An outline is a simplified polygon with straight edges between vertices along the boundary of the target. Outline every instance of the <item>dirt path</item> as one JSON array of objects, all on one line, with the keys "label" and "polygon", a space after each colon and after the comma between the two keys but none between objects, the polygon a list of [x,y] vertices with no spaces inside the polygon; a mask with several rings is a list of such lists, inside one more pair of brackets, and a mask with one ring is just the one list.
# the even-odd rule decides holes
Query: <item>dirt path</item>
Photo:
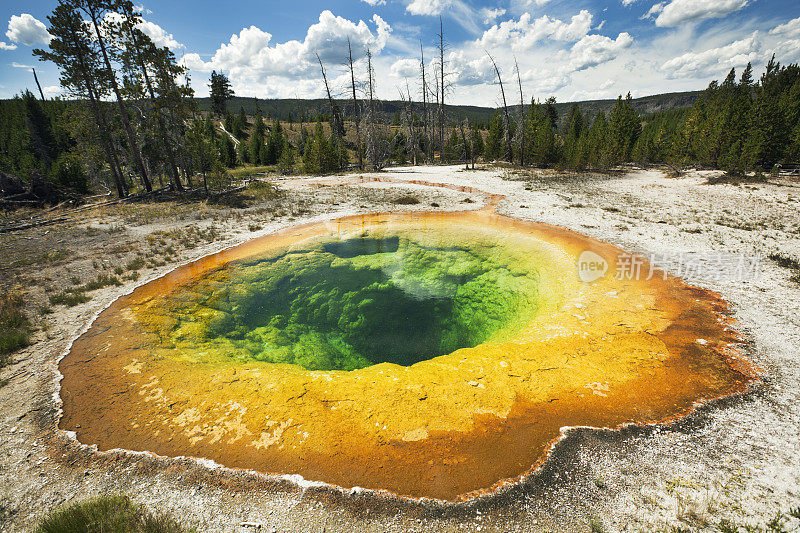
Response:
[{"label": "dirt path", "polygon": [[[54,312],[37,319],[37,343],[17,355],[14,364],[0,371],[2,412],[0,434],[0,531],[29,529],[44,512],[63,503],[104,492],[124,492],[155,509],[173,512],[179,519],[204,531],[254,531],[243,523],[262,524],[267,531],[587,531],[592,521],[610,531],[667,531],[673,526],[712,531],[721,518],[761,526],[779,512],[800,505],[800,287],[789,280],[790,273],[765,258],[773,251],[800,257],[800,194],[795,187],[709,185],[699,172],[671,180],[654,171],[636,171],[617,176],[506,174],[503,170],[466,172],[456,167],[414,168],[380,173],[397,181],[424,181],[466,186],[506,196],[496,209],[506,215],[564,226],[647,256],[657,256],[673,274],[685,273],[688,266],[696,266],[694,284],[719,292],[731,303],[741,328],[753,344],[752,358],[766,370],[766,384],[755,393],[706,409],[674,427],[616,433],[576,430],[561,442],[548,464],[522,486],[500,496],[462,505],[401,502],[359,491],[337,494],[302,481],[265,482],[261,476],[228,473],[217,467],[118,452],[97,455],[54,431],[57,389],[56,362],[69,343],[98,312],[118,296],[184,262],[293,223],[369,211],[480,208],[481,195],[409,183],[406,187],[384,182],[340,185],[331,180],[297,179],[276,181],[285,192],[279,198],[255,199],[244,209],[167,206],[168,214],[137,208],[135,216],[118,210],[99,211],[93,219],[47,228],[37,228],[0,237],[7,260],[0,279],[22,282],[39,306],[79,278],[83,284],[104,272],[117,275],[123,285],[93,290],[91,301],[71,307],[52,306]],[[759,275],[740,279],[725,276],[714,257],[720,254],[762,255]],[[419,205],[393,204],[400,195],[414,195]],[[137,256],[148,265],[136,270],[126,268]]]}]

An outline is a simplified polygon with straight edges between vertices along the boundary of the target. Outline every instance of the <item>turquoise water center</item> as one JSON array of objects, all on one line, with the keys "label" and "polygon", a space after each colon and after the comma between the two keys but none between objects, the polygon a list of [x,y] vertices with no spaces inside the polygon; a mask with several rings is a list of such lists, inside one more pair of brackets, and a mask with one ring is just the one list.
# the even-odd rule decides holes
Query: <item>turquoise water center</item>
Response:
[{"label": "turquoise water center", "polygon": [[192,357],[210,360],[257,361],[298,365],[309,370],[353,370],[384,362],[406,366],[489,341],[501,341],[517,332],[537,311],[538,275],[530,259],[499,242],[473,235],[467,241],[452,241],[423,230],[403,232],[364,232],[343,238],[318,238],[281,252],[231,263],[207,276],[189,290],[178,291],[167,297],[168,313],[157,313],[163,320],[153,322],[161,338],[180,348],[191,348]]}]

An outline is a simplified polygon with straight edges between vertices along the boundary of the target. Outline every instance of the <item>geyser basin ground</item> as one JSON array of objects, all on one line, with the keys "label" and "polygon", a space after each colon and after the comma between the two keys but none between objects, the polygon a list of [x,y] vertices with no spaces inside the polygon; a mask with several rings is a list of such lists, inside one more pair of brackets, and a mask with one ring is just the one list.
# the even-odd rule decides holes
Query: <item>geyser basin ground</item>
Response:
[{"label": "geyser basin ground", "polygon": [[[61,428],[75,431],[80,441],[104,449],[120,448],[208,458],[226,466],[302,476],[346,487],[360,486],[408,495],[448,499],[465,498],[520,476],[542,461],[563,426],[609,427],[667,419],[686,413],[699,401],[741,391],[752,376],[737,357],[737,337],[723,317],[724,303],[715,296],[663,275],[619,280],[613,275],[621,250],[565,230],[480,212],[367,215],[296,227],[202,259],[138,289],[106,309],[61,362],[63,411]],[[606,259],[609,273],[590,284],[579,281],[575,261],[587,249]]]}]

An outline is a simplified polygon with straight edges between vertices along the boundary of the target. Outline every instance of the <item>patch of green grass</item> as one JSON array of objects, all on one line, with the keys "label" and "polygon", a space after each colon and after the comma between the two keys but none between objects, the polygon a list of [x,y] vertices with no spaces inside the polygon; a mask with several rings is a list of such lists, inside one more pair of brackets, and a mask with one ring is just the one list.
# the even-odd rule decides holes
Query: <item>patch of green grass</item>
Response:
[{"label": "patch of green grass", "polygon": [[280,196],[280,189],[268,181],[254,180],[249,183],[247,187],[247,195],[253,199],[264,200],[269,200]]},{"label": "patch of green grass", "polygon": [[9,292],[5,292],[0,295],[0,368],[10,363],[10,354],[30,344],[30,323],[23,311],[24,302],[20,294]]},{"label": "patch of green grass", "polygon": [[70,251],[63,249],[54,250],[35,255],[25,257],[10,264],[10,266],[15,268],[34,265],[52,264],[66,259],[71,253]]},{"label": "patch of green grass", "polygon": [[115,495],[113,496],[104,496],[86,501],[72,504],[55,511],[42,520],[34,531],[38,533],[181,533],[192,531],[183,528],[173,519],[166,515],[155,515],[143,506],[135,504],[127,496]]},{"label": "patch of green grass", "polygon": [[228,171],[232,177],[237,178],[242,178],[252,176],[259,173],[267,172],[276,170],[275,164],[270,166],[244,166],[233,169]]},{"label": "patch of green grass", "polygon": [[100,289],[109,286],[121,286],[122,284],[116,276],[111,276],[104,274],[98,275],[97,279],[89,282],[77,288],[74,292],[88,292]]},{"label": "patch of green grass", "polygon": [[82,303],[88,302],[91,298],[83,293],[69,292],[63,292],[50,296],[49,300],[52,305],[64,305],[70,307],[72,307]]},{"label": "patch of green grass", "polygon": [[124,269],[131,271],[136,271],[141,269],[145,267],[145,262],[142,258],[138,257],[128,262]]},{"label": "patch of green grass", "polygon": [[589,525],[591,533],[604,533],[605,529],[603,526],[602,522],[597,519],[593,518],[589,520]]}]

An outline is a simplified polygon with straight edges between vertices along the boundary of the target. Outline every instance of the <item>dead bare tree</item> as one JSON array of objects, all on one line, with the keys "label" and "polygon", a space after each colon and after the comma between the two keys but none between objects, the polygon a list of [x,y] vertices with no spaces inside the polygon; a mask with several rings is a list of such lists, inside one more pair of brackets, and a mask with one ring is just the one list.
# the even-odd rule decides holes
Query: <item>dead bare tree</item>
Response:
[{"label": "dead bare tree", "polygon": [[423,107],[422,111],[423,115],[423,132],[425,140],[425,147],[424,154],[426,163],[430,164],[429,148],[430,142],[429,132],[428,109],[427,103],[428,89],[426,81],[424,54],[422,42],[420,39],[420,63],[422,83],[422,97]]},{"label": "dead bare tree", "polygon": [[525,130],[525,106],[519,66],[515,56],[515,65],[518,81],[520,104],[520,147],[519,151],[520,155],[520,166],[524,168]]},{"label": "dead bare tree", "polygon": [[408,126],[408,140],[407,147],[411,153],[412,165],[417,166],[417,150],[418,144],[416,136],[416,131],[414,127],[413,108],[413,102],[409,86],[408,85],[408,80],[406,80],[406,95],[398,88],[401,99],[404,103],[407,124]]},{"label": "dead bare tree", "polygon": [[438,99],[438,113],[439,135],[439,142],[440,150],[443,150],[444,146],[444,126],[445,122],[444,109],[446,87],[445,82],[445,59],[444,61],[445,47],[442,18],[440,15],[440,31],[438,35],[439,39],[439,43],[438,47],[439,55],[440,80],[439,87],[440,96]]},{"label": "dead bare tree", "polygon": [[368,47],[366,53],[368,64],[368,91],[369,111],[368,128],[369,130],[367,143],[368,157],[370,158],[373,169],[378,170],[381,168],[380,143],[376,126],[375,101],[375,92],[374,73],[371,60],[372,58],[371,52]]},{"label": "dead bare tree", "polygon": [[440,117],[441,108],[440,101],[440,89],[438,72],[434,69],[434,86],[432,94],[434,99],[435,107],[432,113],[432,146],[433,152],[432,157],[435,161],[435,153],[438,145],[440,156],[440,162],[443,146],[440,140],[442,136]]},{"label": "dead bare tree", "polygon": [[510,161],[513,154],[511,143],[510,126],[510,121],[507,103],[502,80],[499,69],[492,55],[487,50],[486,53],[492,62],[501,91],[506,127],[506,151],[508,160]]},{"label": "dead bare tree", "polygon": [[331,120],[331,125],[333,134],[338,136],[343,129],[338,114],[338,107],[332,97],[324,66],[318,53],[315,52],[320,68],[326,90],[329,105],[329,109]]},{"label": "dead bare tree", "polygon": [[32,70],[35,82],[38,88],[41,98],[42,102],[46,101],[42,88],[35,70],[35,68],[30,69]]},{"label": "dead bare tree", "polygon": [[468,119],[465,117],[464,121],[460,122],[459,125],[462,138],[462,142],[464,147],[464,151],[465,169],[468,171],[471,158],[471,154],[472,150],[470,146],[467,141],[467,138],[465,132],[465,122],[467,126],[467,130],[469,128]]},{"label": "dead bare tree", "polygon": [[363,160],[363,153],[360,130],[360,114],[359,105],[356,92],[356,87],[353,60],[350,37],[347,38],[349,58],[348,56],[351,79],[351,83],[355,120],[356,142],[356,147],[358,155],[358,169],[363,171],[364,167]]}]

